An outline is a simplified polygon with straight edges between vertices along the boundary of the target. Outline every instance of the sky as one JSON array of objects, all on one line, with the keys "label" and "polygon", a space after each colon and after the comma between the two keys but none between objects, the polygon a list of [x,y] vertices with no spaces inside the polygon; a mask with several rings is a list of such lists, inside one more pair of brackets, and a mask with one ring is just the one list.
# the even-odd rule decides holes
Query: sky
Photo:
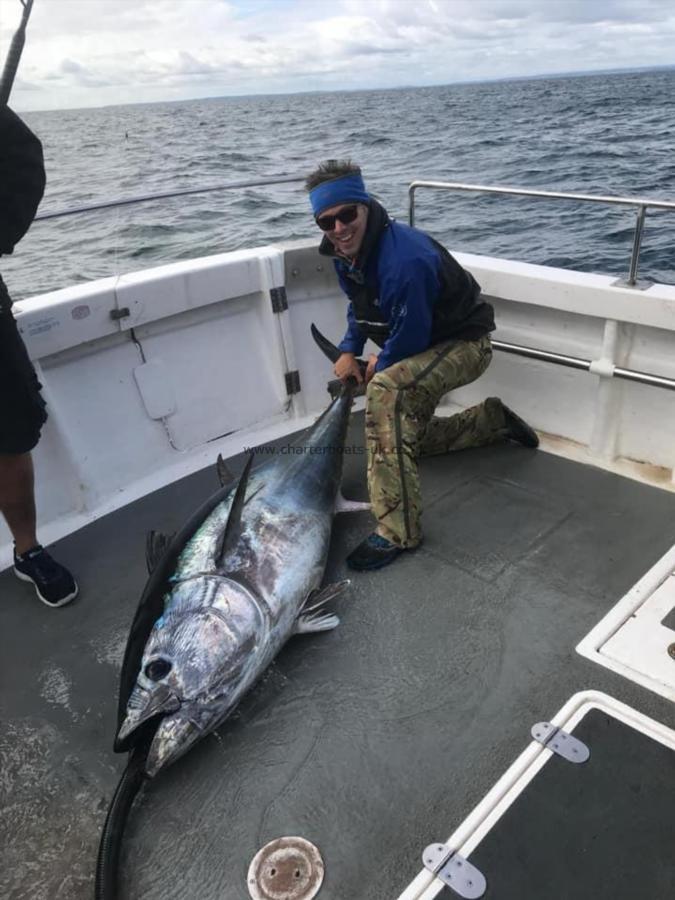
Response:
[{"label": "sky", "polygon": [[[675,2],[671,0],[34,0],[25,49],[10,103],[16,110],[45,110],[221,96],[413,86],[580,71],[671,65],[675,60]],[[0,0],[0,62],[4,59],[22,10],[19,0]]]}]

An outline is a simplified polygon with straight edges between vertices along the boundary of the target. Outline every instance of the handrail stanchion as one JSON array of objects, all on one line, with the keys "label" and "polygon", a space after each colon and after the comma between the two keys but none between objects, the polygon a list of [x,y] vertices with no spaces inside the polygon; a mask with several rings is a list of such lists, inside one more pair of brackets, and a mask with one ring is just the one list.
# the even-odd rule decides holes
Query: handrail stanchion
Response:
[{"label": "handrail stanchion", "polygon": [[630,266],[629,274],[627,284],[630,286],[635,286],[637,278],[637,273],[641,243],[643,233],[647,206],[641,205],[638,210]]},{"label": "handrail stanchion", "polygon": [[409,192],[409,223],[410,227],[414,227],[415,218],[414,215],[414,196],[416,185],[414,182],[409,186],[408,194]]}]

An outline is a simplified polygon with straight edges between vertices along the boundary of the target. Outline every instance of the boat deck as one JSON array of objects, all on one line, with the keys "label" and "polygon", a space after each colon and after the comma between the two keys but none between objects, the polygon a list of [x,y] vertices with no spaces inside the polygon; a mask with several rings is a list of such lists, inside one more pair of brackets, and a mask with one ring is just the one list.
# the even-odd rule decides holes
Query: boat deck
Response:
[{"label": "boat deck", "polygon": [[[530,740],[530,725],[553,715],[578,690],[598,688],[673,728],[675,714],[671,703],[575,654],[574,646],[672,544],[675,531],[675,495],[538,451],[500,445],[422,461],[426,543],[381,573],[354,574],[351,589],[335,602],[342,624],[332,633],[293,638],[233,719],[144,789],[131,814],[121,855],[124,900],[245,900],[247,865],[263,843],[283,835],[301,835],[318,845],[327,867],[320,900],[393,900],[420,869],[420,853],[429,842],[445,840]],[[0,575],[1,738],[0,895],[7,900],[75,900],[91,897],[99,832],[125,760],[112,752],[119,671],[129,625],[145,580],[145,533],[152,528],[172,532],[217,486],[215,465],[116,512],[59,542],[53,552],[78,575],[82,596],[67,608],[50,612],[8,571]],[[371,529],[368,513],[338,516],[325,580],[346,578],[344,556]],[[345,496],[365,500],[365,455],[345,456]],[[361,444],[362,413],[354,416],[350,441]]]}]

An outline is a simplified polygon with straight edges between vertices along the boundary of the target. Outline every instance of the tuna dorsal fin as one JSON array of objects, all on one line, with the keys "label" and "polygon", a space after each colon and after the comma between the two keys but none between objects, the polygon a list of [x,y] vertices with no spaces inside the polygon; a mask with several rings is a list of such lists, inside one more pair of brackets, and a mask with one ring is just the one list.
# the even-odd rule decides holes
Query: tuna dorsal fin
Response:
[{"label": "tuna dorsal fin", "polygon": [[[324,336],[312,322],[311,327],[311,333],[314,340],[318,346],[331,362],[335,363],[341,354],[341,351]],[[365,372],[367,365],[364,360],[359,359],[358,363],[363,376]]]},{"label": "tuna dorsal fin", "polygon": [[168,535],[152,530],[148,532],[146,539],[146,561],[148,573],[152,573],[173,538],[173,535]]},{"label": "tuna dorsal fin", "polygon": [[215,551],[215,563],[217,567],[221,568],[228,553],[232,548],[240,536],[241,517],[243,508],[250,469],[253,461],[254,454],[250,453],[247,461],[236,488],[232,502],[227,522]]},{"label": "tuna dorsal fin", "polygon": [[219,480],[221,487],[225,487],[226,486],[234,481],[234,477],[221,454],[218,454],[216,466]]}]

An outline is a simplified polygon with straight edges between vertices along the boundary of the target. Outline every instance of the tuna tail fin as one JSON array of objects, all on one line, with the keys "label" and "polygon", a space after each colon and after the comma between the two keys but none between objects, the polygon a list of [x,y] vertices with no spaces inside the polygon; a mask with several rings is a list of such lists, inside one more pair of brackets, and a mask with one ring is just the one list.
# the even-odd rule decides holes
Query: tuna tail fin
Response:
[{"label": "tuna tail fin", "polygon": [[225,558],[240,536],[241,528],[241,519],[250,470],[255,455],[251,452],[247,461],[236,488],[232,502],[227,522],[215,552],[215,563],[218,568],[222,568]]},{"label": "tuna tail fin", "polygon": [[[341,351],[324,336],[312,322],[311,327],[311,333],[313,338],[317,345],[330,361],[335,363],[341,354]],[[359,359],[358,362],[362,376],[365,376],[367,364],[364,360]]]},{"label": "tuna tail fin", "polygon": [[[327,383],[327,390],[332,400],[334,400],[343,394],[344,384],[340,379],[333,379]],[[354,398],[366,395],[366,385],[364,380],[359,385],[354,378],[350,378],[346,381],[352,384],[353,388],[353,396]]]}]

